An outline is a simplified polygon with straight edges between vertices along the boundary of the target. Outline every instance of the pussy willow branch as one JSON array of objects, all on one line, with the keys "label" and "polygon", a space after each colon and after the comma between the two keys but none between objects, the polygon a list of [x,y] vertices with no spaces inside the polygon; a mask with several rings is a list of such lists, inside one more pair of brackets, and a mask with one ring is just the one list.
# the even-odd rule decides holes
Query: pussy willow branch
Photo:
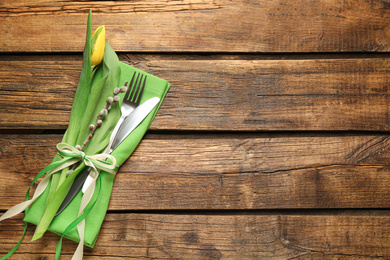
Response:
[{"label": "pussy willow branch", "polygon": [[111,104],[119,102],[120,98],[117,94],[122,93],[128,91],[126,86],[128,82],[127,82],[120,88],[115,88],[113,92],[113,96],[108,98],[106,101],[106,105],[105,106],[100,112],[97,117],[95,124],[92,124],[89,126],[90,132],[88,136],[81,146],[76,144],[76,148],[82,151],[85,146],[93,136],[97,128],[101,126],[103,122],[103,117],[105,117],[108,113],[111,108]]},{"label": "pussy willow branch", "polygon": [[[103,108],[97,116],[95,124],[92,124],[89,126],[90,132],[88,136],[82,144],[83,145],[78,145],[74,146],[79,150],[82,151],[85,146],[90,140],[93,136],[97,128],[101,126],[103,122],[103,118],[107,115],[111,108],[111,104],[119,102],[120,98],[118,94],[122,93],[127,91],[127,86],[125,86],[129,83],[127,82],[120,88],[115,88],[113,92],[113,96],[111,96],[107,98],[105,107]],[[69,171],[68,170],[67,175],[69,175],[75,169],[77,165],[73,165]]]}]

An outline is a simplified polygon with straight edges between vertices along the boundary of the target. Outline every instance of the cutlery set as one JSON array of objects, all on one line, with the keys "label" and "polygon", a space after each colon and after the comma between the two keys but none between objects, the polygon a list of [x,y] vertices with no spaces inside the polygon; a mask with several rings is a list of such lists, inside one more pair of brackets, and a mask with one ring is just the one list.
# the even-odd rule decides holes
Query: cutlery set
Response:
[{"label": "cutlery set", "polygon": [[[108,154],[112,153],[127,136],[136,128],[161,100],[157,97],[152,98],[140,104],[140,101],[142,97],[147,77],[135,72],[130,82],[127,87],[127,90],[124,96],[121,107],[121,116],[116,125],[111,135],[107,146],[103,153]],[[60,214],[78,193],[80,190],[84,193],[93,180],[89,175],[91,168],[89,167],[76,178],[68,193],[56,214],[56,216]]]}]

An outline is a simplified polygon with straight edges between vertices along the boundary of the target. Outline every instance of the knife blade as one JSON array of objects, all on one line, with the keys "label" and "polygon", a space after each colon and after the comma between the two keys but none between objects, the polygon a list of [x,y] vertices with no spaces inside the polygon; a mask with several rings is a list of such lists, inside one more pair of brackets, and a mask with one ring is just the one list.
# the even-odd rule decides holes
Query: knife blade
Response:
[{"label": "knife blade", "polygon": [[[155,106],[159,103],[160,99],[157,97],[148,100],[143,103],[134,110],[134,112],[129,115],[123,122],[119,129],[115,138],[113,139],[112,144],[109,144],[104,152],[109,154],[112,153],[115,148],[118,147],[121,142],[139,125]],[[92,181],[92,177],[87,177],[87,178],[83,186],[82,191],[84,193]]]},{"label": "knife blade", "polygon": [[[108,145],[104,152],[109,154],[115,150],[119,145],[146,117],[155,107],[159,102],[161,98],[155,97],[144,102],[135,109],[129,116],[125,118],[114,139]],[[59,215],[67,206],[73,199],[77,195],[80,190],[84,193],[86,189],[90,184],[92,178],[88,176],[92,168],[88,167],[87,169],[76,178],[63,202],[60,207],[55,216]]]}]

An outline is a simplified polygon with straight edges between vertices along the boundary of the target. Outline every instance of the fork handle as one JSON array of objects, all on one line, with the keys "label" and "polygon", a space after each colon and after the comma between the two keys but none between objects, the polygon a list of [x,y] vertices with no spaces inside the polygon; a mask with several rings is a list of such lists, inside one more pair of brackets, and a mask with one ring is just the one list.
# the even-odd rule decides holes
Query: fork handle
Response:
[{"label": "fork handle", "polygon": [[125,118],[125,116],[121,116],[116,125],[114,129],[111,134],[109,142],[104,152],[105,153],[109,153],[110,148],[112,144]]}]

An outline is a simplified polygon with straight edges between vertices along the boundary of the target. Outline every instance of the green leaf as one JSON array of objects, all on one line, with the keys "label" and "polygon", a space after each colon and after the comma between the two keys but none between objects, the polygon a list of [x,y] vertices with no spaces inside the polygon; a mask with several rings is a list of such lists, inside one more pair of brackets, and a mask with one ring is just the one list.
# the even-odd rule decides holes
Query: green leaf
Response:
[{"label": "green leaf", "polygon": [[[52,175],[50,185],[49,192],[45,208],[47,207],[48,201],[50,201],[54,195],[57,188],[60,180],[60,176],[61,172],[57,172]],[[57,154],[54,158],[52,162],[55,162],[61,160],[62,158]],[[68,132],[66,131],[63,137],[62,142],[65,142],[66,138]]]},{"label": "green leaf", "polygon": [[[106,41],[105,53],[103,61],[102,73],[102,77],[106,78],[105,85],[101,92],[101,97],[96,104],[96,108],[93,116],[91,119],[90,124],[95,123],[96,117],[104,107],[106,105],[106,101],[109,96],[113,96],[113,90],[118,87],[120,75],[120,65],[119,60],[115,52]],[[113,103],[107,115],[102,119],[103,123],[95,132],[95,133],[88,143],[84,148],[85,153],[90,155],[99,153],[103,151],[108,144],[111,133],[115,126],[120,116],[120,108],[118,103]]]},{"label": "green leaf", "polygon": [[83,163],[75,169],[58,188],[56,192],[53,197],[53,199],[48,202],[46,209],[45,209],[36,229],[33,237],[32,241],[39,239],[46,232],[59,208],[66,196],[74,180],[81,171],[85,169],[85,164]]},{"label": "green leaf", "polygon": [[[96,119],[98,114],[105,104],[106,97],[102,95],[108,75],[102,77],[102,73],[103,69],[101,66],[96,73],[94,79],[93,87],[92,87],[88,104],[85,113],[78,138],[76,143],[81,145],[85,140],[88,136],[90,132],[89,125],[96,123]],[[102,100],[103,99],[104,103],[102,106]]]},{"label": "green leaf", "polygon": [[83,120],[84,112],[87,106],[90,92],[91,88],[92,72],[91,61],[91,15],[92,11],[90,10],[88,18],[87,32],[86,37],[86,41],[83,56],[83,63],[78,85],[75,95],[72,107],[71,112],[67,134],[65,142],[72,145],[76,145],[75,141],[76,142],[82,120]]}]

